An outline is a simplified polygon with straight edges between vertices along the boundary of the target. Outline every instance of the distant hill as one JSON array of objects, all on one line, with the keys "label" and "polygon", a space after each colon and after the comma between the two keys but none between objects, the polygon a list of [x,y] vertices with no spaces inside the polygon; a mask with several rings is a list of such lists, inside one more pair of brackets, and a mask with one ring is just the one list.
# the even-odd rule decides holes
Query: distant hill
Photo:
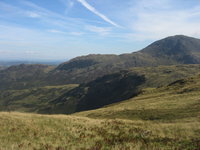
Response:
[{"label": "distant hill", "polygon": [[[78,57],[59,65],[55,70],[51,72],[50,79],[58,76],[63,79],[65,83],[84,83],[95,79],[104,75],[116,72],[123,69],[127,69],[133,67],[155,66],[162,65],[188,64],[200,64],[200,39],[198,39],[181,35],[172,36],[155,42],[140,51],[128,54],[116,55],[91,55]],[[57,78],[53,81],[60,83],[59,79]]]},{"label": "distant hill", "polygon": [[39,61],[34,60],[36,61],[32,61],[24,60],[25,61],[21,60],[0,60],[0,66],[9,67],[15,65],[27,64],[28,65],[38,64],[49,65],[55,65],[55,66],[60,64],[62,61],[54,61],[56,60],[48,61],[44,61],[46,60],[42,61],[37,60]]},{"label": "distant hill", "polygon": [[7,67],[1,66],[0,65],[0,70],[2,70],[6,68]]},{"label": "distant hill", "polygon": [[37,87],[46,85],[46,84],[45,80],[48,72],[54,68],[54,66],[42,65],[38,64],[32,65],[22,64],[20,65],[12,66],[2,70],[0,70],[0,90],[17,89],[24,89],[33,87]]}]

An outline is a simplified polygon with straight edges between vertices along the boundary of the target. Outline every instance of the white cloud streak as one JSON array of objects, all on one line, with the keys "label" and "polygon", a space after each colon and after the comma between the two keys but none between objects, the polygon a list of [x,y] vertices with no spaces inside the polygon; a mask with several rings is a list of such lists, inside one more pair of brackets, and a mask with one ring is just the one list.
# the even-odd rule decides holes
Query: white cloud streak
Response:
[{"label": "white cloud streak", "polygon": [[111,28],[105,27],[99,27],[91,25],[87,25],[89,26],[86,26],[86,29],[89,31],[97,33],[100,35],[104,36],[109,34],[111,32]]},{"label": "white cloud streak", "polygon": [[92,6],[87,2],[84,0],[76,0],[79,2],[87,9],[93,13],[98,16],[105,21],[116,27],[120,27],[120,26],[111,20],[106,16],[98,11]]},{"label": "white cloud streak", "polygon": [[31,18],[40,18],[41,17],[38,13],[30,11],[27,11],[27,16]]}]

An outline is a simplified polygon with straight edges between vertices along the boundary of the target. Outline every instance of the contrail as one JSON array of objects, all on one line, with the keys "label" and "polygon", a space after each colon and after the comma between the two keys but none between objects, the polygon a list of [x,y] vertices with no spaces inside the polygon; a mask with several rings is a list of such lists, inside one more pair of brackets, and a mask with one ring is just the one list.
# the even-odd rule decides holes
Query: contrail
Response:
[{"label": "contrail", "polygon": [[79,2],[86,8],[90,11],[95,14],[101,18],[105,21],[116,27],[121,27],[119,25],[114,22],[104,15],[96,10],[96,9],[87,2],[84,0],[76,0]]}]

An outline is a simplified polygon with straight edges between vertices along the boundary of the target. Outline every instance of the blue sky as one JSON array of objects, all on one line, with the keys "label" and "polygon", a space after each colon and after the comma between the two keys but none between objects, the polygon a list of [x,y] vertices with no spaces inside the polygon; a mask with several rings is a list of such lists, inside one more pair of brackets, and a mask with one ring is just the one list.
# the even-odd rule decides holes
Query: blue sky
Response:
[{"label": "blue sky", "polygon": [[199,38],[200,36],[200,0],[113,0],[0,0],[0,60],[5,59],[23,59],[27,60],[42,59],[54,60],[69,59],[77,56],[91,54],[91,53],[100,54],[117,54],[134,52],[143,48],[154,41],[172,35],[182,34]]}]

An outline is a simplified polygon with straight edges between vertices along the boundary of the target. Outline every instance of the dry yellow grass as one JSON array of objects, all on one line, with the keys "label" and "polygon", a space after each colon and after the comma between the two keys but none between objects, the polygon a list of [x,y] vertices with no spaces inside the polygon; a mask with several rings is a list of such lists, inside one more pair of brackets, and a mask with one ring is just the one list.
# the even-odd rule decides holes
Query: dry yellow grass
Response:
[{"label": "dry yellow grass", "polygon": [[112,119],[90,119],[85,117],[81,117],[62,115],[47,115],[29,114],[13,112],[8,113],[3,111],[0,115],[0,150],[52,150],[78,149],[86,150],[111,149],[115,150],[128,149],[143,149],[147,150],[168,149],[181,149],[196,149],[199,145],[200,122],[193,118],[189,120],[182,120],[182,122],[165,123],[159,122],[139,120],[130,121],[132,120]]}]

